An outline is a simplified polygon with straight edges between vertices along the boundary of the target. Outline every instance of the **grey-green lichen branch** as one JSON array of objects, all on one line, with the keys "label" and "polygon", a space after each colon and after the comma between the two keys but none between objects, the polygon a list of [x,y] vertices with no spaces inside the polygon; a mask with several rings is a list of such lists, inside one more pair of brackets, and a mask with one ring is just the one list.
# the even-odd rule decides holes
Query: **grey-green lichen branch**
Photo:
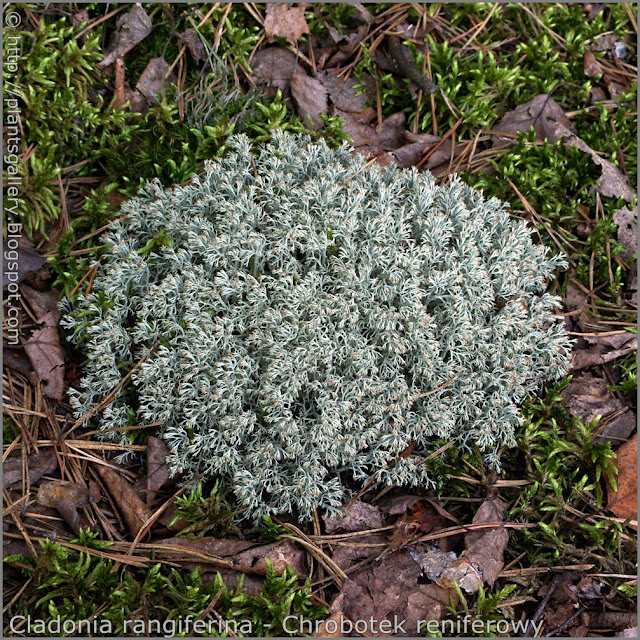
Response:
[{"label": "grey-green lichen branch", "polygon": [[[162,422],[161,433],[171,449],[170,467],[189,478],[201,473],[222,477],[234,490],[241,506],[253,515],[296,509],[305,518],[316,508],[336,509],[349,497],[340,475],[347,470],[356,481],[375,477],[387,483],[429,483],[421,457],[433,450],[435,439],[453,440],[460,447],[478,446],[494,464],[499,446],[512,445],[519,404],[546,380],[565,374],[571,345],[554,310],[559,301],[543,291],[562,261],[534,243],[526,223],[509,218],[502,203],[484,197],[458,180],[438,187],[430,174],[367,165],[345,146],[336,151],[307,138],[279,133],[255,156],[246,137],[235,137],[229,155],[211,163],[187,185],[166,190],[152,182],[122,207],[123,218],[106,236],[110,259],[99,266],[91,294],[68,306],[65,325],[84,346],[88,360],[81,389],[71,399],[79,417],[116,386],[131,366],[159,340],[159,348],[132,374],[136,395],[123,391],[99,418],[106,437],[124,442],[133,409],[138,423]],[[389,464],[414,442],[413,454]]]}]

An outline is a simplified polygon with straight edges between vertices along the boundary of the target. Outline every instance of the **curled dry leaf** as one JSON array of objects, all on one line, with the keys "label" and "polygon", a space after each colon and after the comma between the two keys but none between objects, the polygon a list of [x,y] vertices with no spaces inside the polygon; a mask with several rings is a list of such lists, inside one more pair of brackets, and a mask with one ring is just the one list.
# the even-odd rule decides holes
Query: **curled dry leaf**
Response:
[{"label": "curled dry leaf", "polygon": [[119,474],[113,470],[103,465],[96,465],[96,469],[117,506],[129,529],[132,537],[137,536],[146,521],[150,518],[151,514],[148,508],[142,501],[133,487]]},{"label": "curled dry leaf", "polygon": [[[618,474],[616,491],[609,485],[608,490],[608,500],[607,509],[611,511],[618,517],[637,521],[638,514],[637,507],[637,486],[638,482],[637,475],[637,432],[632,438],[620,446],[617,452],[617,460]],[[632,527],[637,530],[637,523]]]},{"label": "curled dry leaf", "polygon": [[47,397],[61,402],[64,390],[64,352],[60,344],[58,329],[57,325],[61,314],[57,310],[49,312],[39,319],[39,323],[43,325],[42,329],[35,330],[25,344],[24,348],[42,385],[43,394]]},{"label": "curled dry leaf", "polygon": [[368,97],[357,88],[357,81],[350,77],[346,78],[337,76],[330,72],[326,71],[319,71],[316,78],[321,81],[328,93],[329,97],[335,108],[343,112],[354,114],[357,118],[369,123],[376,117],[375,110],[371,107],[367,107]]},{"label": "curled dry leaf", "polygon": [[167,457],[170,451],[164,441],[153,436],[149,436],[147,443],[147,467],[146,490],[146,502],[149,503],[154,500],[157,491],[167,484],[169,477],[169,471],[167,461]]},{"label": "curled dry leaf", "polygon": [[268,3],[264,23],[265,36],[268,42],[274,42],[274,36],[283,37],[293,45],[295,45],[302,35],[309,33],[309,28],[304,16],[305,7],[301,6],[295,7],[291,4],[285,3]]},{"label": "curled dry leaf", "polygon": [[122,57],[140,42],[149,35],[152,29],[152,22],[143,8],[140,3],[134,4],[129,12],[120,16],[117,21],[116,26],[117,29],[112,40],[104,59],[96,65],[99,69],[104,69],[114,63],[116,59]]},{"label": "curled dry leaf", "polygon": [[297,111],[305,126],[310,127],[310,118],[313,129],[318,129],[323,126],[323,122],[319,116],[320,112],[326,114],[328,110],[327,91],[323,84],[318,79],[310,77],[300,68],[292,75],[290,85],[292,98],[297,107]]},{"label": "curled dry leaf", "polygon": [[[504,565],[504,553],[509,541],[508,531],[500,525],[487,530],[470,531],[465,536],[465,551],[460,555],[478,568],[483,580],[492,587]],[[506,505],[501,499],[486,499],[473,517],[473,524],[494,523],[502,521]]]},{"label": "curled dry leaf", "polygon": [[[26,463],[29,482],[33,486],[42,476],[50,474],[58,468],[58,461],[53,448],[46,448],[37,453],[33,453],[26,458]],[[21,456],[11,456],[6,459],[3,464],[3,485],[6,489],[21,488],[22,482],[22,462],[23,460]]]}]

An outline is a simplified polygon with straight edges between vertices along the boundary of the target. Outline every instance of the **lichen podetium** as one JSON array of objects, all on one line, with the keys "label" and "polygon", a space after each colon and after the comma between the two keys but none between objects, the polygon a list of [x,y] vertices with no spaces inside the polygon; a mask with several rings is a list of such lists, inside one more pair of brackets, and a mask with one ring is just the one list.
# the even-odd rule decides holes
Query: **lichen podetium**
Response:
[{"label": "lichen podetium", "polygon": [[133,364],[157,346],[131,376],[135,394],[125,388],[98,418],[105,437],[125,443],[133,409],[138,424],[161,422],[160,433],[171,449],[170,467],[187,479],[201,473],[220,477],[233,487],[240,506],[251,516],[295,509],[305,519],[317,508],[336,510],[349,495],[340,474],[348,470],[355,481],[374,477],[386,483],[429,483],[423,457],[433,451],[435,439],[452,440],[461,448],[478,447],[492,465],[498,462],[497,449],[513,444],[519,404],[543,382],[565,374],[571,345],[555,312],[558,300],[543,291],[563,258],[547,256],[547,249],[533,243],[527,223],[509,218],[501,201],[489,200],[457,179],[438,187],[430,173],[369,166],[346,146],[332,151],[324,142],[280,132],[254,155],[248,138],[235,137],[225,158],[213,161],[187,184],[166,189],[152,182],[121,208],[125,218],[115,224],[104,239],[111,247],[96,275],[91,293],[66,306],[65,325],[88,355],[81,389],[70,396],[79,417],[114,388]]}]

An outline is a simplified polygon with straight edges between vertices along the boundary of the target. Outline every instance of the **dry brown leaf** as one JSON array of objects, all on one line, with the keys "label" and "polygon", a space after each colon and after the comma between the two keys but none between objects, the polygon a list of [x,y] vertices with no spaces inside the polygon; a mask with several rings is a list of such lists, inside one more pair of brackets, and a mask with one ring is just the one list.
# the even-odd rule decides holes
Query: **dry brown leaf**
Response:
[{"label": "dry brown leaf", "polygon": [[604,352],[596,345],[589,349],[585,349],[571,352],[571,370],[578,370],[607,363],[637,350],[637,337],[633,336],[631,340],[626,344],[624,348],[611,350]]},{"label": "dry brown leaf", "polygon": [[371,107],[367,107],[368,98],[366,94],[361,94],[357,86],[357,81],[352,78],[339,77],[330,72],[324,71],[320,71],[317,76],[328,92],[329,98],[335,107],[343,112],[356,114],[358,118],[368,123],[372,121],[376,116],[375,110]]},{"label": "dry brown leaf", "polygon": [[[573,126],[558,103],[547,94],[540,94],[529,102],[518,106],[512,111],[505,114],[499,123],[495,126],[495,130],[512,134],[529,131],[532,125],[539,140],[548,139],[552,144],[564,136],[558,132],[558,124],[562,123],[570,132]],[[493,135],[492,139],[494,147],[507,146],[514,143],[514,139]]]},{"label": "dry brown leaf", "polygon": [[264,23],[265,36],[270,43],[274,41],[274,36],[282,37],[289,41],[294,46],[303,34],[309,34],[309,28],[304,16],[305,7],[301,6],[295,7],[291,4],[285,3],[268,3]]},{"label": "dry brown leaf", "polygon": [[396,521],[395,526],[396,527],[390,539],[390,549],[397,549],[406,544],[419,535],[428,533],[439,530],[445,527],[446,523],[445,519],[431,503],[425,499],[416,502],[410,507],[406,511],[403,516]]},{"label": "dry brown leaf", "polygon": [[169,471],[167,461],[167,457],[170,451],[164,441],[153,436],[149,436],[147,443],[147,467],[146,490],[146,502],[149,503],[155,499],[156,492],[164,486],[169,481]]},{"label": "dry brown leaf", "polygon": [[73,531],[78,534],[80,527],[80,517],[77,509],[87,506],[89,502],[89,492],[86,486],[79,483],[71,482],[60,480],[57,480],[40,486],[36,498],[37,502],[42,505],[49,507],[56,508]]},{"label": "dry brown leaf", "polygon": [[[562,404],[567,407],[572,415],[581,419],[586,423],[590,422],[598,416],[602,416],[603,427],[599,430],[593,441],[600,442],[626,440],[636,427],[636,415],[625,406],[608,388],[608,382],[601,378],[596,378],[589,375],[580,376],[576,376],[562,392],[563,399]],[[610,415],[614,415],[612,419],[606,419]]]},{"label": "dry brown leaf", "polygon": [[[298,114],[307,128],[312,127],[317,130],[323,126],[323,122],[319,116],[320,112],[326,114],[328,111],[327,90],[322,83],[317,79],[309,76],[300,68],[292,75],[290,86],[292,99],[296,105]],[[311,125],[309,118],[311,118]]]},{"label": "dry brown leaf", "polygon": [[574,134],[570,127],[568,127],[562,122],[558,121],[554,126],[558,138],[564,138],[567,145],[573,146],[590,156],[594,163],[602,168],[602,174],[592,189],[592,191],[596,191],[607,197],[622,197],[629,202],[633,200],[638,196],[632,188],[627,177],[611,162],[602,158],[581,139]]},{"label": "dry brown leaf", "polygon": [[343,531],[347,532],[362,531],[379,528],[383,526],[383,517],[380,508],[370,504],[358,500],[349,508],[343,509],[343,514],[335,516],[323,516],[323,519],[327,533],[331,534],[336,531]]},{"label": "dry brown leaf", "polygon": [[194,60],[199,63],[199,62],[207,59],[207,51],[201,37],[198,34],[195,29],[189,28],[184,31],[180,36],[181,40],[186,44],[189,51]]},{"label": "dry brown leaf", "polygon": [[14,283],[19,284],[33,276],[42,270],[46,270],[48,276],[47,263],[35,250],[28,246],[18,245],[17,249],[10,249],[5,240],[3,238],[3,254],[6,260],[10,260],[17,265],[17,271],[13,272],[8,269],[3,269],[3,289],[6,289],[10,283]]},{"label": "dry brown leaf", "polygon": [[42,391],[45,396],[60,402],[64,392],[64,352],[60,344],[58,329],[57,325],[61,314],[56,310],[46,314],[37,321],[44,326],[40,329],[35,330],[24,345],[24,349],[32,363],[35,372],[42,384]]},{"label": "dry brown leaf", "polygon": [[[204,537],[195,539],[175,538],[170,538],[154,541],[158,546],[158,556],[170,558],[179,557],[183,559],[183,564],[188,567],[203,563],[195,558],[192,564],[189,560],[189,555],[178,551],[163,549],[159,548],[164,545],[176,546],[195,550],[215,558],[228,560],[232,562],[234,570],[239,572],[260,575],[266,575],[267,569],[265,558],[269,560],[277,574],[281,575],[289,565],[300,578],[306,578],[308,573],[305,564],[305,552],[297,548],[290,539],[284,538],[277,542],[266,545],[258,545],[254,543],[243,541]],[[212,569],[217,571],[216,567],[212,565]]]},{"label": "dry brown leaf", "polygon": [[437,584],[440,588],[451,590],[455,589],[455,584],[468,593],[476,593],[483,581],[482,576],[477,568],[465,557],[458,557],[453,551],[445,552],[435,548],[431,548],[426,551],[411,551],[411,555],[420,566],[424,575]]},{"label": "dry brown leaf", "polygon": [[79,508],[85,507],[89,502],[89,492],[87,487],[83,484],[61,480],[54,480],[39,487],[36,498],[37,502],[45,506],[56,508],[58,504],[62,500],[68,500],[72,502]]},{"label": "dry brown leaf", "polygon": [[279,88],[284,95],[289,90],[292,76],[297,72],[305,72],[298,63],[294,53],[282,47],[268,47],[257,52],[251,62],[252,74],[252,80],[256,85],[266,87],[266,96],[273,96]]},{"label": "dry brown leaf", "polygon": [[618,226],[617,238],[619,243],[625,248],[625,251],[620,253],[621,257],[626,260],[631,259],[634,254],[637,254],[637,216],[638,210],[636,205],[631,211],[628,207],[624,207],[614,212],[613,219],[614,223]]},{"label": "dry brown leaf", "polygon": [[[509,541],[509,536],[507,530],[501,526],[487,530],[471,531],[465,535],[465,550],[461,555],[478,568],[483,580],[492,587],[504,565],[504,553]],[[474,516],[472,523],[477,524],[501,522],[507,504],[496,498],[485,500]]]},{"label": "dry brown leaf", "polygon": [[[406,549],[385,557],[377,564],[352,574],[345,583],[342,591],[331,606],[331,612],[342,611],[352,621],[368,621],[372,619],[377,623],[376,628],[370,628],[366,631],[375,637],[391,635],[403,637],[420,635],[420,621],[427,619],[443,619],[452,596],[456,602],[455,593],[434,584],[421,584],[421,568]],[[389,621],[384,623],[387,633],[379,626],[382,621]]]},{"label": "dry brown leaf", "polygon": [[129,12],[120,16],[116,23],[116,31],[104,59],[96,65],[99,69],[104,69],[114,63],[116,59],[122,57],[140,42],[149,35],[152,29],[152,22],[143,8],[140,3],[134,4]]},{"label": "dry brown leaf", "polygon": [[58,314],[58,320],[61,314],[58,308],[59,291],[56,289],[51,289],[47,291],[40,291],[24,284],[20,288],[23,298],[27,301],[39,323],[41,318],[51,311],[54,315]]},{"label": "dry brown leaf", "polygon": [[603,73],[602,67],[593,53],[589,50],[587,50],[584,57],[584,74],[590,77],[594,77],[599,75]]},{"label": "dry brown leaf", "polygon": [[612,487],[608,486],[608,501],[607,508],[620,518],[636,520],[638,515],[637,508],[637,432],[631,439],[621,445],[617,452],[617,464],[618,470],[617,491],[613,491]]},{"label": "dry brown leaf", "polygon": [[142,528],[144,524],[150,517],[151,513],[148,508],[141,500],[132,486],[119,474],[113,470],[103,465],[95,465],[97,470],[129,528],[132,537],[135,538]]},{"label": "dry brown leaf", "polygon": [[[46,448],[37,453],[33,453],[26,458],[27,471],[30,485],[35,484],[42,476],[50,474],[58,468],[58,461],[53,448]],[[11,456],[6,459],[3,464],[3,486],[8,489],[15,488],[21,488],[22,482],[22,456]]]},{"label": "dry brown leaf", "polygon": [[172,73],[166,79],[165,76],[169,69],[169,64],[161,57],[150,59],[136,85],[136,89],[141,94],[151,101],[155,101],[157,96],[169,85],[177,80]]}]

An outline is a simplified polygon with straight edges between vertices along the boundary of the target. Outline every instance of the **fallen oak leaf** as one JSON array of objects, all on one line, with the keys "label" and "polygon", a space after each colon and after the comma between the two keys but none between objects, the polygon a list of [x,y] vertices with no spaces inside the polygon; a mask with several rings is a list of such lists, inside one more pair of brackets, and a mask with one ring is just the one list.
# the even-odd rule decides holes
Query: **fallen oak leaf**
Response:
[{"label": "fallen oak leaf", "polygon": [[623,259],[627,260],[631,259],[634,254],[637,254],[637,215],[638,211],[637,205],[631,210],[627,207],[621,208],[614,212],[613,217],[613,221],[618,227],[617,238],[619,243],[624,247],[625,251],[621,252],[620,255]]},{"label": "fallen oak leaf", "polygon": [[121,475],[109,468],[99,463],[96,468],[129,528],[132,537],[135,538],[152,514],[148,508],[139,497],[133,487]]},{"label": "fallen oak leaf", "polygon": [[637,350],[637,336],[632,336],[632,339],[626,344],[624,348],[603,352],[596,348],[573,351],[571,355],[571,370],[578,370],[607,363]]},{"label": "fallen oak leaf", "polygon": [[304,15],[305,6],[301,6],[295,7],[291,4],[285,3],[268,3],[264,23],[265,35],[269,43],[274,42],[275,37],[282,37],[295,46],[302,35],[309,33],[309,28]]}]

